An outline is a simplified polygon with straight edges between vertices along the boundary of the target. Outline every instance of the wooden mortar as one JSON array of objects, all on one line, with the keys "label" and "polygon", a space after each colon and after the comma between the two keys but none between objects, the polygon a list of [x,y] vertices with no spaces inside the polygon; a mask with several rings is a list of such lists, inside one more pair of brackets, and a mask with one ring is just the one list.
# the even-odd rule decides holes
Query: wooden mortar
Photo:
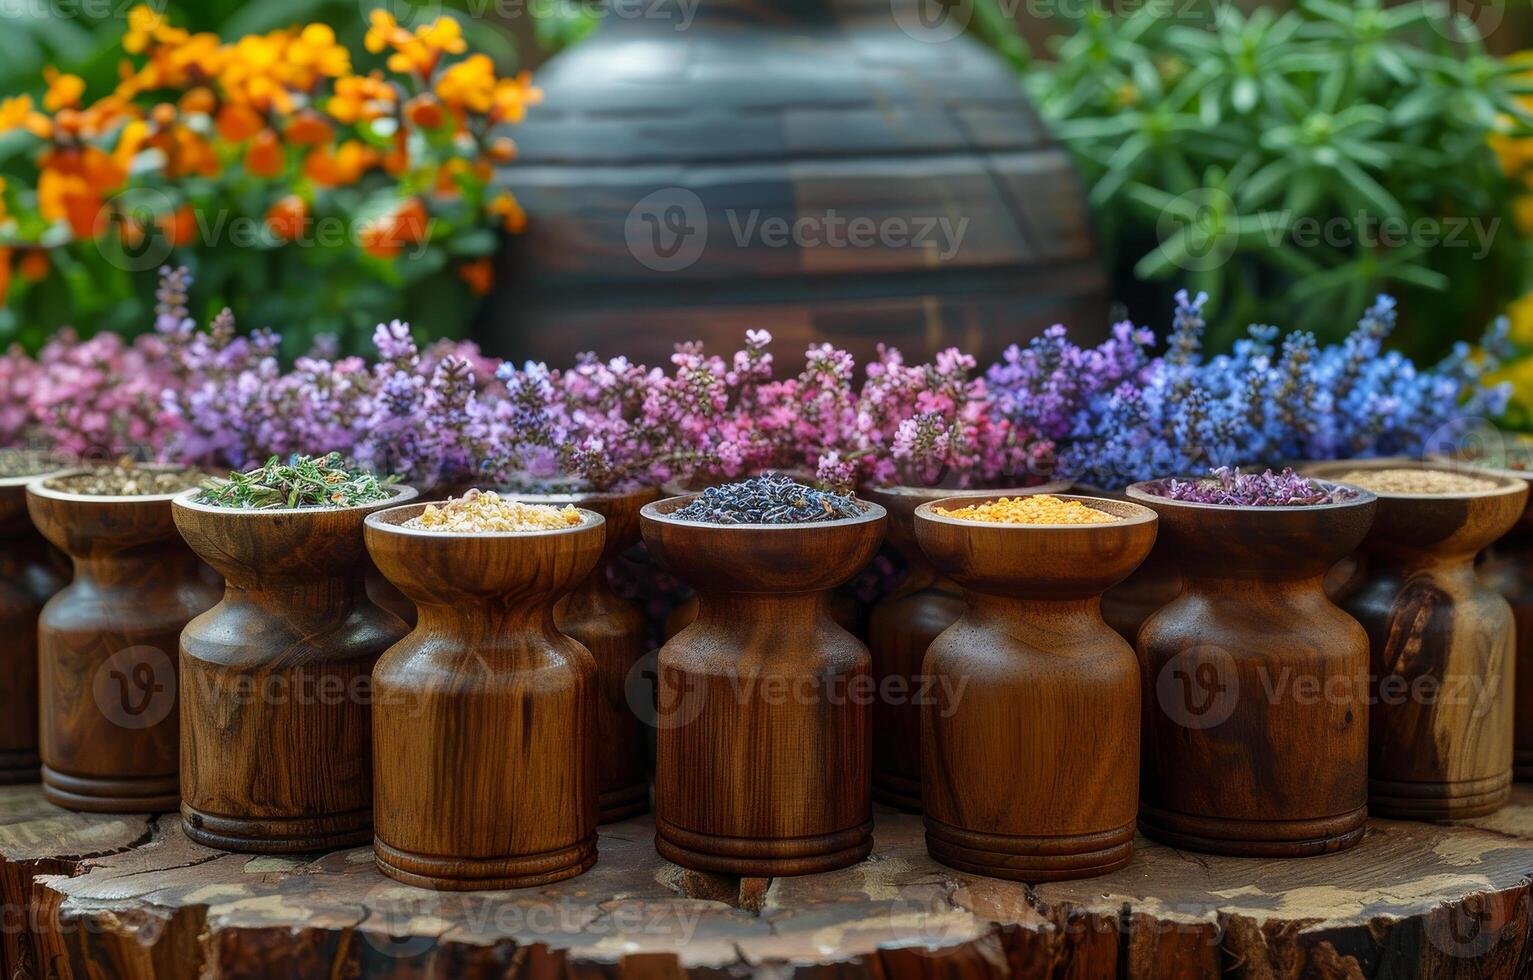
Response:
[{"label": "wooden mortar", "polygon": [[1179,848],[1222,854],[1269,857],[1312,855],[1351,847],[1361,839],[1367,814],[1368,706],[1368,636],[1359,624],[1329,600],[1322,585],[1329,569],[1364,540],[1377,503],[1372,493],[1330,504],[1285,507],[1225,506],[1172,500],[1147,491],[1148,482],[1128,487],[1128,499],[1154,509],[1160,516],[1160,545],[1184,579],[1180,595],[1149,617],[1137,634],[1142,672],[1143,716],[1140,829],[1149,837]]},{"label": "wooden mortar", "polygon": [[1070,489],[1070,481],[1058,481],[1038,486],[1005,490],[958,490],[910,486],[864,486],[858,494],[884,507],[888,514],[888,541],[904,558],[908,573],[897,589],[874,604],[869,618],[867,639],[880,696],[873,705],[873,800],[911,812],[921,812],[921,709],[913,695],[924,683],[921,665],[931,641],[957,619],[965,607],[960,587],[930,564],[916,542],[915,513],[920,505],[947,498],[993,499],[999,495],[1058,494]]},{"label": "wooden mortar", "polygon": [[954,509],[999,498],[951,498],[922,505],[914,511],[915,536],[933,567],[963,588],[964,610],[930,645],[921,671],[936,682],[920,706],[927,850],[933,858],[961,871],[1032,882],[1088,877],[1118,870],[1132,858],[1137,813],[1140,751],[1140,672],[1133,648],[1101,619],[1100,594],[1125,578],[1149,553],[1156,537],[1156,513],[1138,504],[1086,497],[1066,497],[1122,518],[1114,523],[1053,526],[988,523],[945,516]]},{"label": "wooden mortar", "polygon": [[872,503],[863,515],[845,520],[789,525],[720,525],[678,520],[669,515],[696,497],[692,494],[649,504],[640,512],[643,537],[655,558],[698,591],[701,606],[696,620],[668,641],[660,652],[656,782],[656,847],[665,858],[692,869],[756,877],[805,874],[842,868],[865,858],[871,848],[871,701],[874,693],[868,649],[830,615],[830,590],[852,578],[874,556],[884,533],[885,511]]},{"label": "wooden mortar", "polygon": [[197,489],[178,495],[173,502],[176,525],[191,548],[227,580],[222,601],[189,623],[181,635],[181,817],[186,836],[201,844],[227,850],[279,853],[334,849],[368,842],[372,829],[371,673],[378,656],[407,633],[403,621],[376,606],[366,595],[363,521],[368,514],[417,497],[414,488],[396,486],[388,500],[342,508],[244,509],[196,503]]},{"label": "wooden mortar", "polygon": [[419,610],[416,628],[384,654],[374,669],[374,728],[375,858],[383,873],[412,885],[447,890],[501,889],[541,885],[578,875],[595,864],[598,805],[594,754],[599,678],[592,654],[554,626],[554,605],[587,578],[602,556],[606,521],[586,510],[584,524],[570,529],[525,532],[446,533],[400,526],[423,511],[425,504],[411,504],[368,515],[364,529],[368,549],[378,568]]},{"label": "wooden mortar", "polygon": [[[1345,608],[1364,625],[1370,638],[1374,699],[1370,717],[1369,810],[1377,816],[1411,819],[1458,819],[1491,814],[1507,802],[1512,776],[1516,646],[1514,615],[1506,599],[1485,585],[1473,566],[1477,554],[1514,527],[1525,511],[1529,489],[1524,478],[1477,472],[1472,475],[1495,486],[1482,494],[1379,494],[1378,515],[1363,547],[1368,579],[1345,602]],[[1349,471],[1401,467],[1398,461],[1360,461],[1312,467],[1310,473],[1333,479]],[[1465,474],[1460,464],[1417,464],[1412,467]]]},{"label": "wooden mortar", "polygon": [[102,812],[171,812],[179,806],[177,685],[177,656],[180,634],[189,621],[218,601],[219,591],[205,567],[176,532],[171,502],[175,495],[112,496],[77,494],[48,488],[48,476],[27,484],[27,507],[39,532],[73,559],[74,579],[47,602],[39,617],[40,740],[43,784],[48,801],[71,809]]}]

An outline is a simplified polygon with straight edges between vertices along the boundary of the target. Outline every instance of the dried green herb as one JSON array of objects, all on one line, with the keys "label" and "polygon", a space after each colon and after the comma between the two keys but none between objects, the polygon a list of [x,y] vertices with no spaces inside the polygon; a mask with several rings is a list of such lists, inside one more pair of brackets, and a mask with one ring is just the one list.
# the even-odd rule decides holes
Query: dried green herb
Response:
[{"label": "dried green herb", "polygon": [[12,448],[0,450],[0,478],[11,478],[36,476],[66,468],[69,464],[58,455],[39,451]]},{"label": "dried green herb", "polygon": [[263,466],[210,481],[195,498],[195,502],[214,506],[243,509],[339,508],[385,500],[394,494],[391,487],[398,477],[377,478],[376,474],[348,465],[340,453],[331,453],[321,457],[293,454],[284,462],[274,455]]}]

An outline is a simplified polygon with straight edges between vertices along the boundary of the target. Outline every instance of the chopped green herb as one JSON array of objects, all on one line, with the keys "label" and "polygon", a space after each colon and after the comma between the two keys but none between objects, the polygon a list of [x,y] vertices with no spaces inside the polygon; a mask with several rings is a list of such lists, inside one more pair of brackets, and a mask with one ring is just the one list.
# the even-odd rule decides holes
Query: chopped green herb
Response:
[{"label": "chopped green herb", "polygon": [[209,481],[195,498],[195,502],[214,506],[245,509],[339,508],[385,500],[392,496],[391,486],[398,478],[391,476],[381,480],[373,473],[348,465],[340,453],[331,453],[321,457],[293,455],[284,463],[274,456],[263,466],[242,472],[233,472],[226,478]]}]

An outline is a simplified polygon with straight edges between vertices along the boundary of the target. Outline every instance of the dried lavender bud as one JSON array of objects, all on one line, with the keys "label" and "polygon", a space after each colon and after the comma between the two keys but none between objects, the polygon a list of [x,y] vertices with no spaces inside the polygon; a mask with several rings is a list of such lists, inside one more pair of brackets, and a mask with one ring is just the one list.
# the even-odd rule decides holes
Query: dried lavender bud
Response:
[{"label": "dried lavender bud", "polygon": [[780,475],[771,475],[709,488],[691,502],[669,515],[676,519],[724,525],[775,525],[842,520],[861,516],[867,507],[852,496],[819,490]]},{"label": "dried lavender bud", "polygon": [[124,459],[113,465],[95,467],[86,471],[48,479],[42,484],[49,489],[76,494],[100,496],[143,496],[172,494],[195,487],[205,476],[203,472],[189,468],[150,468],[139,465],[128,459]]},{"label": "dried lavender bud", "polygon": [[1352,489],[1299,476],[1290,467],[1275,475],[1270,469],[1260,474],[1242,474],[1239,469],[1221,467],[1211,471],[1210,478],[1184,481],[1173,478],[1152,483],[1145,488],[1149,493],[1174,500],[1226,506],[1285,507],[1328,504],[1355,498],[1359,495]]},{"label": "dried lavender bud", "polygon": [[283,464],[275,455],[263,466],[210,481],[194,499],[198,503],[222,507],[251,509],[340,508],[384,500],[392,496],[395,477],[380,480],[375,474],[347,465],[339,452],[317,458],[294,454]]}]

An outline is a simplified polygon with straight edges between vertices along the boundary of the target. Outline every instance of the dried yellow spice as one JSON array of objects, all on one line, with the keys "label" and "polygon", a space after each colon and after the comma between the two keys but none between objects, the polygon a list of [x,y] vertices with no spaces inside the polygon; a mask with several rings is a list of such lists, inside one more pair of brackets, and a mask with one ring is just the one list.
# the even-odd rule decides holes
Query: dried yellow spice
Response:
[{"label": "dried yellow spice", "polygon": [[1073,500],[1067,500],[1047,494],[1012,497],[1003,497],[996,501],[968,506],[944,512],[946,516],[958,519],[996,523],[1032,525],[1071,525],[1112,523],[1121,519],[1116,516]]},{"label": "dried yellow spice", "polygon": [[428,504],[421,514],[404,523],[403,527],[449,533],[518,532],[561,529],[578,526],[584,522],[582,514],[572,506],[559,507],[502,500],[496,492],[484,492],[474,489],[460,498],[454,498],[441,505]]}]

